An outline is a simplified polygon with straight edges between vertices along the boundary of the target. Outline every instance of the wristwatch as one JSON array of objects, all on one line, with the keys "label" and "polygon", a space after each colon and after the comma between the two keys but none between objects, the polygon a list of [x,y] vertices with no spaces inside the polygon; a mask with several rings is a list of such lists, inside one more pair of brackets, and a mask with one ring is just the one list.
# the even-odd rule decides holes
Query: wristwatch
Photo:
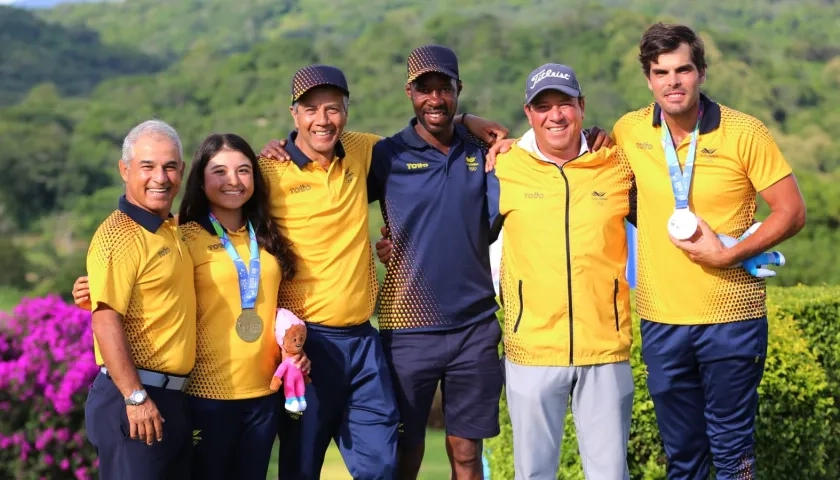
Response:
[{"label": "wristwatch", "polygon": [[145,390],[141,389],[142,390],[137,390],[131,393],[131,395],[127,398],[125,398],[125,404],[131,406],[136,406],[141,404],[147,400],[147,394]]}]

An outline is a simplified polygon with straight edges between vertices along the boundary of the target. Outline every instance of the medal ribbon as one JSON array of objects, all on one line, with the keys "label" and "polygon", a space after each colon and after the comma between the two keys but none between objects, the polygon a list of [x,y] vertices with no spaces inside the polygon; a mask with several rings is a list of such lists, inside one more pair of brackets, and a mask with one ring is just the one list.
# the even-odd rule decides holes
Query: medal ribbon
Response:
[{"label": "medal ribbon", "polygon": [[669,130],[664,116],[664,112],[660,111],[660,118],[662,129],[662,146],[665,152],[672,188],[676,202],[676,209],[688,209],[688,197],[690,189],[693,172],[699,127],[703,112],[702,102],[699,106],[697,123],[693,131],[685,164],[684,171],[681,170],[677,153]]},{"label": "medal ribbon", "polygon": [[250,239],[250,270],[246,268],[244,262],[234,247],[223,228],[212,212],[209,216],[214,229],[219,237],[223,246],[233,261],[237,271],[240,290],[241,304],[243,309],[253,309],[258,293],[260,273],[260,254],[255,232],[251,223],[247,222]]}]

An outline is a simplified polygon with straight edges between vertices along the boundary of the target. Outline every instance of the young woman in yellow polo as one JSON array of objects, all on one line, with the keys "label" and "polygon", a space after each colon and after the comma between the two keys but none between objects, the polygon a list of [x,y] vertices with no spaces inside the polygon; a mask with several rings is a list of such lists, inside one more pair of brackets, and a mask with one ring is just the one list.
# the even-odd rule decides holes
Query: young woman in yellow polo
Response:
[{"label": "young woman in yellow polo", "polygon": [[[179,215],[180,228],[192,260],[197,314],[196,357],[187,390],[193,436],[192,479],[264,479],[277,433],[278,394],[272,394],[268,387],[281,356],[273,332],[279,285],[295,275],[295,260],[288,243],[268,213],[267,191],[253,151],[246,141],[234,134],[212,134],[201,143],[194,157]],[[88,294],[87,279],[82,276],[74,286],[73,295],[77,305],[85,306]],[[299,364],[308,372],[308,359],[302,358]]]},{"label": "young woman in yellow polo", "polygon": [[294,258],[288,243],[268,212],[267,190],[260,173],[255,154],[245,140],[233,134],[212,134],[204,140],[195,153],[178,218],[194,263],[197,316],[196,362],[187,391],[191,411],[194,437],[193,478],[210,479],[265,479],[277,427],[278,399],[269,389],[271,379],[280,359],[280,351],[273,334],[278,290],[281,282],[292,278],[295,272]]}]

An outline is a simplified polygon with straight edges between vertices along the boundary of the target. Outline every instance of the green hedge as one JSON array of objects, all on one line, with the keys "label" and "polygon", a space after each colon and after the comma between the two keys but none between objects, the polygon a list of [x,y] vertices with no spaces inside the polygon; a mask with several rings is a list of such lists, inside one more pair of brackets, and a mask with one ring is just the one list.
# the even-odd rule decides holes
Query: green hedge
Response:
[{"label": "green hedge", "polygon": [[[770,334],[765,374],[760,388],[760,410],[757,422],[757,452],[760,478],[794,478],[823,479],[840,478],[840,414],[836,405],[840,360],[840,325],[837,321],[840,310],[840,287],[794,287],[768,289]],[[666,461],[654,414],[652,401],[647,391],[641,353],[638,317],[634,316],[634,340],[631,360],[636,388],[628,456],[632,479],[655,480],[665,478]],[[501,404],[502,431],[500,435],[487,441],[486,450],[490,465],[492,479],[506,480],[514,478],[511,428],[504,394]],[[584,480],[576,442],[572,417],[568,412],[560,466],[557,479]]]}]

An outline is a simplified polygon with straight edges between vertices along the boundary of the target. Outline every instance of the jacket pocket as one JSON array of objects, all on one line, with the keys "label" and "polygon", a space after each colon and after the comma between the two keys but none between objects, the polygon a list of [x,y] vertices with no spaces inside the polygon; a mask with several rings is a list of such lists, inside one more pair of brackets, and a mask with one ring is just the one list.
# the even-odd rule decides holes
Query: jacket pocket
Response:
[{"label": "jacket pocket", "polygon": [[618,311],[617,298],[619,290],[619,283],[618,279],[614,279],[614,286],[613,305],[614,309],[615,325],[616,331],[620,331],[619,324],[619,315]]},{"label": "jacket pocket", "polygon": [[518,330],[522,318],[524,305],[523,302],[523,281],[519,279],[518,286],[519,312],[516,321],[514,325],[513,331],[515,334]]}]

